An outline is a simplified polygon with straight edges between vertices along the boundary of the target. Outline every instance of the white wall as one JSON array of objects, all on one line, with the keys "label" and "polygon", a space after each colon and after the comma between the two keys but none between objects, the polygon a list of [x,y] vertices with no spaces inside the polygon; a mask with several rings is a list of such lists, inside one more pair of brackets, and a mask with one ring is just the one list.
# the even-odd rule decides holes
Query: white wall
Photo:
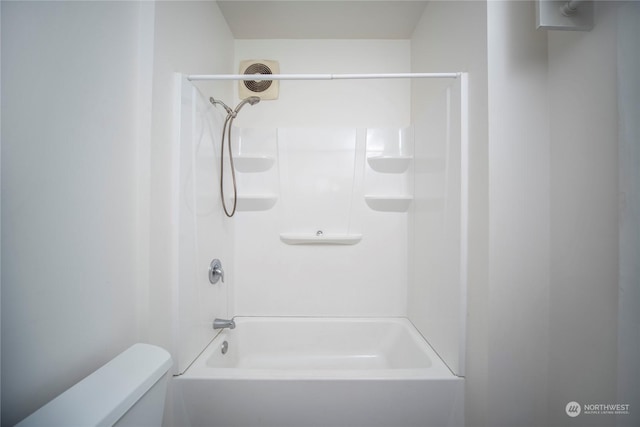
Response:
[{"label": "white wall", "polygon": [[[467,376],[471,377],[467,390],[477,399],[466,399],[467,405],[476,405],[483,394],[473,392],[477,377],[482,375],[483,347],[486,347],[483,313],[486,296],[486,255],[487,251],[486,228],[487,133],[486,120],[486,5],[481,2],[432,2],[427,7],[413,35],[411,42],[412,72],[465,71],[469,73],[469,166],[470,180],[469,241],[468,330],[468,353],[473,355],[467,366]],[[455,247],[459,238],[459,228],[452,219],[460,213],[454,210],[452,217],[445,222],[441,212],[430,212],[419,208],[418,200],[433,194],[435,184],[440,195],[453,199],[460,196],[460,183],[446,179],[444,174],[453,174],[460,167],[459,156],[452,158],[451,171],[443,164],[442,169],[435,172],[420,166],[418,162],[428,162],[427,156],[445,157],[453,147],[446,147],[446,86],[414,80],[412,98],[412,119],[416,127],[416,172],[415,190],[416,199],[412,247],[410,251],[413,258],[409,288],[409,317],[452,367],[465,357],[459,354],[458,340],[460,311],[459,276],[460,250],[444,254],[442,247]],[[455,108],[456,101],[452,99],[451,104]],[[453,127],[457,117],[452,116]],[[456,88],[456,83],[446,82]],[[428,237],[417,237],[428,233]]]},{"label": "white wall", "polygon": [[[223,214],[219,188],[219,165],[220,129],[224,120],[221,114],[214,114],[214,108],[193,84],[180,74],[178,84],[181,89],[175,102],[177,109],[176,118],[179,122],[179,129],[174,142],[172,169],[172,220],[175,225],[172,229],[172,238],[174,270],[172,277],[172,308],[171,317],[174,333],[172,352],[175,373],[182,373],[210,341],[218,331],[213,330],[212,325],[214,318],[229,318],[228,302],[233,281],[230,274],[233,258],[233,222]],[[216,284],[211,284],[208,278],[208,269],[214,257],[220,260],[226,277]]]},{"label": "white wall", "polygon": [[[598,2],[595,9],[596,20],[594,28],[589,32],[548,31],[551,144],[551,246],[550,327],[549,334],[549,422],[554,425],[570,425],[564,412],[565,405],[572,400],[583,404],[597,402],[616,402],[616,387],[618,299],[618,213],[619,205],[618,182],[618,110],[616,72],[617,5]],[[614,425],[616,418],[601,416],[580,416],[580,424],[597,426]]]},{"label": "white wall", "polygon": [[[276,162],[269,172],[254,174],[238,174],[239,194],[275,194],[278,198],[275,206],[268,210],[237,213],[235,217],[234,315],[276,315],[379,316],[406,315],[406,288],[407,212],[375,212],[368,208],[363,197],[365,191],[376,192],[385,184],[374,176],[364,158],[377,149],[366,141],[366,128],[396,128],[395,137],[409,122],[409,80],[373,80],[369,81],[284,81],[280,83],[280,98],[275,101],[264,101],[252,107],[244,107],[236,123],[241,127],[266,129],[263,135],[256,131],[240,137],[240,150],[250,154],[275,156]],[[408,72],[410,64],[408,40],[236,40],[236,64],[243,59],[271,59],[279,61],[281,73],[329,73]],[[278,236],[284,232],[315,232],[318,228],[327,233],[350,231],[363,234],[362,242],[349,246],[287,245]],[[295,204],[303,199],[321,203],[315,208]],[[387,177],[401,188],[406,175]],[[320,129],[308,134],[291,128]],[[313,172],[321,169],[327,176],[326,180]],[[328,185],[334,190],[320,190]]]},{"label": "white wall", "polygon": [[550,242],[549,195],[550,175],[547,71],[546,32],[535,30],[534,21],[535,11],[533,2],[490,2],[487,9],[488,47],[489,181],[489,261],[488,406],[488,424],[493,426],[546,425],[547,407],[547,379],[545,373],[547,368],[549,324],[549,248]]},{"label": "white wall", "polygon": [[[481,23],[464,22],[465,13],[476,9],[475,17],[483,16],[482,4],[437,2],[429,5],[423,18],[431,25],[419,27],[414,36],[414,46],[430,46],[425,57],[451,64],[471,60],[470,91],[486,86],[488,115],[488,169],[483,172],[483,150],[472,142],[479,134],[471,132],[471,160],[471,230],[470,274],[469,331],[465,403],[467,425],[515,426],[552,425],[612,425],[613,418],[595,416],[570,419],[563,408],[572,399],[582,403],[615,402],[617,348],[633,355],[633,345],[617,344],[617,267],[618,263],[617,190],[617,168],[616,31],[615,4],[597,4],[595,29],[588,33],[534,31],[535,13],[534,2],[487,2],[485,29]],[[456,45],[456,40],[466,37],[480,44],[472,52],[456,54],[466,44]],[[488,76],[482,81],[482,54],[476,56],[485,38]],[[488,199],[488,219],[483,227],[483,196]],[[472,96],[471,108],[480,101],[480,117],[484,108],[481,98]],[[624,357],[630,373],[638,366]],[[619,396],[634,396],[632,386]],[[482,256],[483,245],[489,245],[488,258]],[[483,269],[488,268],[488,282],[483,282]],[[628,423],[630,418],[620,417],[619,422]],[[634,321],[626,317],[628,328]],[[421,36],[429,29],[430,38]]]},{"label": "white wall", "polygon": [[[199,254],[198,265],[179,264],[180,247],[174,233],[182,231],[183,244],[190,245],[185,229],[178,230],[179,218],[175,213],[184,194],[174,178],[181,160],[176,150],[174,112],[177,107],[175,95],[175,73],[198,74],[231,73],[233,54],[233,38],[215,2],[157,2],[156,7],[153,76],[153,95],[151,140],[148,186],[150,192],[149,209],[150,224],[148,238],[149,256],[148,271],[149,283],[149,306],[148,327],[150,340],[171,350],[178,361],[173,369],[186,366],[185,353],[178,357],[179,348],[192,355],[197,341],[203,339],[206,318],[217,314],[204,312],[211,307],[207,304],[200,304],[199,297],[212,290],[207,278],[208,262],[215,257],[225,260],[229,248],[223,250],[229,243],[224,237],[218,216],[199,226],[204,236],[197,242]],[[231,96],[230,84],[198,85],[203,91]],[[184,292],[179,293],[176,287],[181,277]],[[192,327],[185,331],[185,322]],[[173,192],[176,185],[180,192]],[[197,280],[184,280],[189,277]]]},{"label": "white wall", "polygon": [[466,138],[466,102],[466,76],[451,81],[439,94],[416,90],[424,100],[413,105],[421,105],[420,109],[413,112],[415,116],[414,185],[414,202],[411,210],[409,255],[410,263],[410,277],[409,318],[435,349],[452,371],[458,375],[464,375],[467,277],[467,252],[468,248],[467,221],[468,144]]},{"label": "white wall", "polygon": [[[637,48],[635,41],[640,39],[640,2],[629,2],[618,9],[617,38],[618,79],[619,145],[618,156],[619,162],[620,220],[619,233],[620,281],[618,315],[618,386],[617,402],[640,402],[640,333],[640,262],[640,187],[640,122],[638,117],[640,102],[640,82],[637,77],[640,70],[640,53]],[[630,427],[640,424],[640,411],[634,411],[629,415],[620,415],[617,420],[618,426]]]},{"label": "white wall", "polygon": [[138,235],[137,160],[141,93],[139,81],[147,67],[139,51],[153,7],[136,3],[58,2],[47,3],[2,2],[2,207],[2,425],[14,424],[136,341],[140,340],[137,291]]},{"label": "white wall", "polygon": [[[3,425],[12,425],[134,342],[148,341],[171,349],[172,313],[171,274],[175,272],[171,257],[171,185],[172,167],[173,73],[229,73],[234,51],[231,34],[214,2],[114,2],[58,2],[52,3],[2,2],[2,112],[7,124],[2,129],[2,253],[2,342]],[[218,244],[217,236],[207,236]]]},{"label": "white wall", "polygon": [[[341,126],[356,127],[399,127],[409,125],[409,100],[410,80],[380,80],[280,81],[280,98],[275,101],[264,101],[252,108],[244,108],[236,123],[241,127],[337,127]],[[281,73],[363,73],[378,72],[383,73],[408,72],[410,68],[410,48],[408,40],[235,40],[235,67],[244,59],[271,59],[279,61]],[[237,102],[237,90],[234,86],[234,94]]]}]

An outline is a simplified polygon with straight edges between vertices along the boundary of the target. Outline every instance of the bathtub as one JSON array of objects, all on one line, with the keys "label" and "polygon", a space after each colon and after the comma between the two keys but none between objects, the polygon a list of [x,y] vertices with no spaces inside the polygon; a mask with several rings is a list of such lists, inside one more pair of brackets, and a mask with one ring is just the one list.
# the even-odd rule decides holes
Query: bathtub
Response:
[{"label": "bathtub", "polygon": [[236,328],[222,330],[183,375],[172,379],[173,425],[223,427],[292,427],[321,426],[403,427],[460,426],[464,425],[463,402],[463,379],[454,375],[406,318],[311,318],[235,317]]}]

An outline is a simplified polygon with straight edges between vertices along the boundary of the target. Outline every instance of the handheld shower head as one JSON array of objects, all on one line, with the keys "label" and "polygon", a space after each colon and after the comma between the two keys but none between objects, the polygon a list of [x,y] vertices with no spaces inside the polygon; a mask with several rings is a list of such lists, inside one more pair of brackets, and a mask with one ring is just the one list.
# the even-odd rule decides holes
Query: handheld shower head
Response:
[{"label": "handheld shower head", "polygon": [[254,105],[260,102],[261,100],[261,98],[257,96],[250,96],[252,97],[248,97],[247,99],[250,104],[250,105]]},{"label": "handheld shower head", "polygon": [[[221,101],[217,100],[212,97],[209,100],[213,105],[218,104],[222,105],[227,112],[227,116],[223,126],[222,132],[220,158],[220,193],[222,205],[225,213],[228,217],[232,217],[236,213],[237,199],[237,188],[231,143],[232,139],[231,134],[234,119],[236,118],[239,111],[245,104],[255,105],[260,102],[260,98],[256,96],[251,96],[244,99],[236,106],[235,110],[231,110],[228,106]],[[229,161],[233,183],[233,206],[230,213],[227,209],[224,193],[224,163],[225,135],[229,153]]]},{"label": "handheld shower head", "polygon": [[229,107],[223,102],[219,100],[217,100],[212,97],[209,98],[210,103],[214,105],[218,104],[223,106],[227,113],[228,114],[233,114],[233,112],[230,107]]},{"label": "handheld shower head", "polygon": [[248,103],[253,106],[262,100],[259,97],[255,96],[250,96],[241,101],[236,107],[234,111],[237,114],[244,105]]}]

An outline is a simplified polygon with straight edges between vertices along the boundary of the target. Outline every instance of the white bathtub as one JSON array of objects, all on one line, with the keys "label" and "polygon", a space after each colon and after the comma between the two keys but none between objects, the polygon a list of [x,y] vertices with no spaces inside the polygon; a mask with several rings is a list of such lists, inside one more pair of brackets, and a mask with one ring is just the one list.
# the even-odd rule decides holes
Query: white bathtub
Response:
[{"label": "white bathtub", "polygon": [[[323,426],[402,427],[463,426],[463,379],[455,377],[408,320],[403,318],[305,318],[241,317],[235,319],[237,327],[232,330],[224,329],[184,373],[173,380],[173,425],[223,427],[288,427]],[[227,348],[226,354],[221,353],[223,346]]]}]

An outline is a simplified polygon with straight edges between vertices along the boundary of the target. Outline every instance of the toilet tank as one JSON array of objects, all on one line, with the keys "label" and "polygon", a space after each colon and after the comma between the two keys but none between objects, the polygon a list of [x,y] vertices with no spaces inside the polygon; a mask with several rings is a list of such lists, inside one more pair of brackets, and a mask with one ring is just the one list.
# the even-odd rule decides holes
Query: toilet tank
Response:
[{"label": "toilet tank", "polygon": [[139,343],[126,350],[19,423],[19,427],[43,426],[54,427],[81,426],[85,427],[100,426],[160,426],[162,422],[167,383],[172,360],[168,352],[160,347]]}]

